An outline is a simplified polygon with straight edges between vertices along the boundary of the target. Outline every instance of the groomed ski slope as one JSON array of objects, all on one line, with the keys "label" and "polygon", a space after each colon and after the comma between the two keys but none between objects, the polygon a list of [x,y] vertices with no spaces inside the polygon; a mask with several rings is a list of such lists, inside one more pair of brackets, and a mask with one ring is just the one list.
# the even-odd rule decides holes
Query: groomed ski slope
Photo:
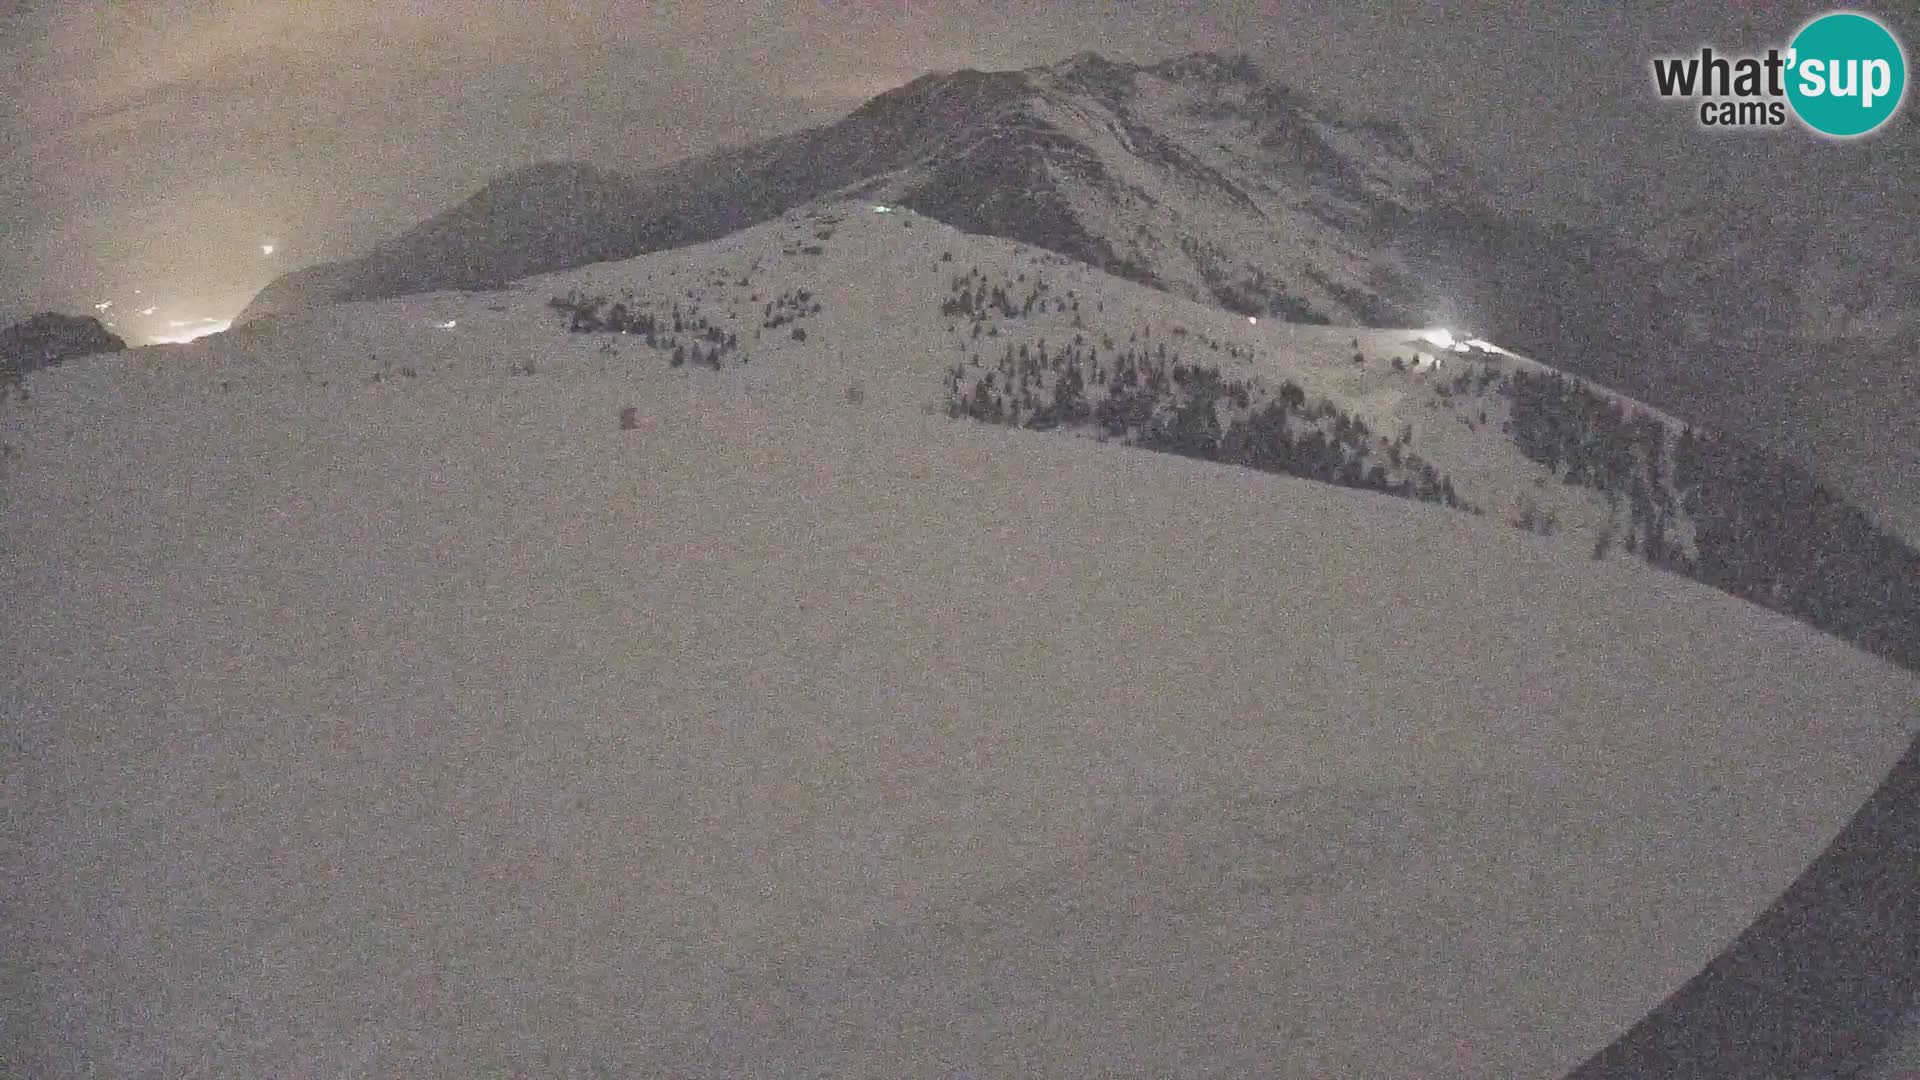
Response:
[{"label": "groomed ski slope", "polygon": [[[169,350],[142,350],[40,373],[1,420],[0,585],[6,596],[4,941],[8,1072],[45,1075],[1177,1075],[1560,1076],[1613,1038],[1718,953],[1827,844],[1920,728],[1916,679],[1801,625],[1638,564],[1593,561],[1489,518],[1082,440],[954,422],[910,407],[911,367],[935,389],[945,358],[800,347],[719,373],[607,358],[554,328],[548,281],[522,292],[347,306]],[[419,364],[417,377],[368,378],[369,362]],[[846,401],[846,378],[868,380],[866,405]]]}]

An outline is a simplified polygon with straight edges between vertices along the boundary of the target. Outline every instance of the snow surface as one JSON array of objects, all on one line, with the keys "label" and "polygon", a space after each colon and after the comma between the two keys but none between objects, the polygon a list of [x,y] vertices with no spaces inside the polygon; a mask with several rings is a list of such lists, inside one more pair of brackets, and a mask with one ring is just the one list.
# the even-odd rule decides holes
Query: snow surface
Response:
[{"label": "snow surface", "polygon": [[[913,217],[852,209],[820,258],[781,254],[819,222],[796,217],[709,245],[541,279],[509,293],[418,297],[269,319],[191,345],[132,351],[33,374],[31,402],[0,412],[0,587],[8,598],[4,874],[7,1042],[20,1075],[1181,1075],[1556,1076],[1605,1045],[1721,950],[1828,843],[1920,728],[1914,677],[1795,623],[1689,582],[1435,507],[1124,448],[928,415],[954,338],[914,321],[964,265],[1045,266],[1133,320],[1199,319],[1206,310]],[[633,289],[759,320],[759,307],[707,283],[739,276],[765,299],[801,282],[824,298],[804,343],[768,330],[744,367],[674,369],[635,343],[568,333],[545,299],[566,287]],[[1207,333],[1346,344],[1358,331],[1254,326],[1221,311]],[[1314,373],[1312,348],[1260,361]]]}]

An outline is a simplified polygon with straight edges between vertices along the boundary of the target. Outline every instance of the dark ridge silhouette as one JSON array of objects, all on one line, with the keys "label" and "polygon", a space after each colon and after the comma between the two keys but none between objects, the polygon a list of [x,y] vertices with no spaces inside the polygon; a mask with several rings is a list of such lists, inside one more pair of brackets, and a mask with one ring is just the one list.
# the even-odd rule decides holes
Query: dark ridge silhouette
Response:
[{"label": "dark ridge silhouette", "polygon": [[127,348],[123,340],[106,329],[96,318],[48,312],[39,314],[0,330],[0,388],[18,384],[26,374],[85,355],[121,351]]}]

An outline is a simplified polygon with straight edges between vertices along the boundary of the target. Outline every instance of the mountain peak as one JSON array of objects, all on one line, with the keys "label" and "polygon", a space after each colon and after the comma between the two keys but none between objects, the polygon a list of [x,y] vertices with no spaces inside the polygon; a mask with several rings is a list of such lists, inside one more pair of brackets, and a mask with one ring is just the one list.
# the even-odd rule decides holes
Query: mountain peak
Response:
[{"label": "mountain peak", "polygon": [[1124,74],[1129,77],[1143,69],[1137,65],[1115,61],[1094,50],[1084,50],[1040,69],[1061,78],[1074,78],[1089,75],[1103,76]]},{"label": "mountain peak", "polygon": [[1138,64],[1115,61],[1094,50],[1084,50],[1058,62],[1035,69],[1067,81],[1105,85],[1124,80],[1129,86],[1139,74],[1149,74],[1170,82],[1186,84],[1210,84],[1239,83],[1260,86],[1268,81],[1262,68],[1247,53],[1196,52],[1150,64]]},{"label": "mountain peak", "polygon": [[1095,51],[1083,51],[1045,69],[1058,82],[1082,89],[1107,102],[1116,104],[1131,98],[1137,89],[1136,78],[1141,70],[1138,66],[1115,62]]},{"label": "mountain peak", "polygon": [[1203,51],[1161,62],[1148,70],[1159,77],[1176,82],[1237,82],[1258,84],[1266,81],[1265,74],[1247,53],[1223,53]]},{"label": "mountain peak", "polygon": [[1083,50],[1063,60],[1057,62],[1052,66],[1054,70],[1059,71],[1069,70],[1085,66],[1118,66],[1096,50]]},{"label": "mountain peak", "polygon": [[853,112],[850,117],[890,122],[912,114],[921,114],[921,122],[928,123],[974,113],[1002,104],[1032,90],[1027,73],[1014,71],[986,72],[971,68],[950,72],[933,72],[872,98]]}]

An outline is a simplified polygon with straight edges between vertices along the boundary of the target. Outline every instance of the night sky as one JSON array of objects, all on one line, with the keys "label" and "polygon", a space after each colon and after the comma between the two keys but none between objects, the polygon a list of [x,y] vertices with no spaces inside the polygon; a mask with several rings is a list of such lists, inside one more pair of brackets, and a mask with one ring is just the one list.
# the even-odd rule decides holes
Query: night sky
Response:
[{"label": "night sky", "polygon": [[[1685,105],[1654,98],[1647,58],[1712,45],[1737,52],[1782,43],[1824,4],[1486,2],[1443,14],[1441,5],[1299,0],[1173,4],[1016,0],[794,4],[558,2],[428,4],[365,0],[299,3],[32,0],[0,8],[0,211],[0,322],[48,307],[77,312],[112,297],[116,316],[152,305],[152,320],[231,316],[269,279],[296,266],[349,255],[454,203],[500,172],[543,159],[579,158],[629,170],[839,117],[873,95],[930,70],[1025,67],[1091,48],[1120,60],[1152,60],[1201,49],[1250,52],[1274,77],[1366,112],[1402,117],[1448,142],[1519,204],[1589,223],[1724,198],[1780,213],[1782,192],[1809,194],[1790,202],[1829,213],[1852,198],[1920,207],[1920,161],[1909,117],[1857,144],[1834,145],[1800,131],[1727,136],[1700,131]],[[1920,40],[1920,19],[1869,6],[1907,41]]]}]

